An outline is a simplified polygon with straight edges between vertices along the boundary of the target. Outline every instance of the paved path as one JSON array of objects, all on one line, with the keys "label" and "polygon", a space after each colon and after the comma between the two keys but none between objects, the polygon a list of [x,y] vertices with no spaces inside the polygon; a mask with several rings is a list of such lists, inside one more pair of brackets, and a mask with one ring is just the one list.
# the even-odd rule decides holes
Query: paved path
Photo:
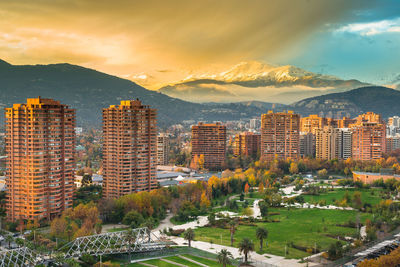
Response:
[{"label": "paved path", "polygon": [[298,208],[311,208],[324,209],[328,209],[345,210],[355,210],[354,208],[350,207],[340,207],[332,205],[328,205],[324,206],[316,205],[308,203],[302,203],[304,204],[299,203],[295,203],[291,205],[286,204],[282,205],[286,207],[288,206]]},{"label": "paved path", "polygon": [[259,207],[259,203],[261,200],[262,199],[258,199],[254,201],[252,209],[253,209],[253,216],[254,218],[261,217],[261,212]]},{"label": "paved path", "polygon": [[166,217],[166,218],[161,221],[157,228],[154,229],[154,231],[161,231],[166,228],[168,229],[169,228],[174,226],[174,225],[170,220],[173,216],[172,212],[171,214],[170,212]]},{"label": "paved path", "polygon": [[110,230],[118,228],[129,228],[129,226],[128,225],[120,224],[106,224],[102,226],[102,230],[101,233],[108,233],[109,231]]},{"label": "paved path", "polygon": [[201,263],[189,258],[185,257],[181,255],[179,255],[177,256],[183,259],[191,262],[203,267],[209,267],[206,265]]},{"label": "paved path", "polygon": [[[248,257],[252,260],[272,264],[277,266],[290,267],[306,266],[306,263],[300,263],[295,259],[286,259],[283,257],[270,254],[265,254],[261,255],[255,252],[251,252]],[[211,244],[207,242],[199,241],[192,241],[191,243],[192,247],[202,250],[210,252],[217,253],[223,249],[225,249],[232,253],[234,258],[240,258],[244,256],[240,253],[238,248],[216,244]],[[187,241],[180,237],[171,237],[171,240],[181,246],[187,246]],[[309,266],[313,266],[310,263]]]},{"label": "paved path", "polygon": [[282,197],[294,197],[302,194],[303,192],[301,191],[303,190],[295,191],[295,186],[288,186],[286,187],[281,189],[281,191],[286,195],[282,195]]},{"label": "paved path", "polygon": [[360,229],[360,234],[361,238],[366,238],[367,236],[366,230],[366,226],[362,226]]}]

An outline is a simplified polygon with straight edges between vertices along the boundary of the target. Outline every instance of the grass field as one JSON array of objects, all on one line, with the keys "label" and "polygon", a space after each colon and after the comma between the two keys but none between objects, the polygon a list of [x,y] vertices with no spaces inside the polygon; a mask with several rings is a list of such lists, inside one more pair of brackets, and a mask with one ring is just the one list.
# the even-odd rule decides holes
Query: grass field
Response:
[{"label": "grass field", "polygon": [[[327,249],[331,243],[338,241],[326,235],[339,236],[356,236],[358,231],[354,228],[336,226],[336,224],[344,224],[350,220],[356,221],[357,211],[332,210],[310,209],[293,209],[289,210],[281,208],[277,209],[270,208],[269,212],[278,212],[281,214],[271,216],[271,218],[279,218],[281,222],[269,223],[257,223],[257,225],[268,229],[269,235],[267,239],[268,243],[268,247],[263,249],[262,253],[268,253],[281,256],[285,256],[285,245],[292,241],[296,245],[309,248],[319,247],[322,249]],[[221,244],[221,238],[223,245],[230,246],[230,233],[228,229],[204,227],[195,230],[196,240],[208,242],[212,240],[214,244]],[[255,237],[256,226],[248,226],[240,225],[235,234],[235,239],[234,246],[238,246],[239,242],[246,237],[250,238],[254,242],[256,251],[260,251],[259,242]],[[300,258],[310,255],[304,251],[296,249],[291,247],[287,247],[287,258]],[[370,218],[370,214],[360,213],[360,221],[364,222],[366,218]]]},{"label": "grass field", "polygon": [[[185,254],[182,256],[184,256],[191,259],[203,264],[204,264],[210,267],[219,267],[221,266],[218,262],[214,260],[201,257],[194,256],[189,254]],[[227,265],[230,266],[232,265]]]},{"label": "grass field", "polygon": [[116,228],[108,229],[107,232],[117,232],[124,231],[130,228],[124,227],[118,227],[120,228]]},{"label": "grass field", "polygon": [[312,203],[317,203],[321,200],[326,200],[326,205],[335,205],[335,201],[343,199],[346,192],[352,197],[355,191],[361,192],[361,199],[363,204],[368,203],[372,205],[378,204],[382,199],[381,195],[382,189],[378,188],[364,189],[346,188],[348,189],[334,189],[333,191],[329,191],[316,196],[312,195],[303,195],[305,202]]},{"label": "grass field", "polygon": [[[210,267],[219,267],[220,265],[217,261],[207,258],[200,257],[189,254],[183,254],[182,256],[195,261],[195,262],[182,258],[178,256],[171,256],[165,257],[161,259],[155,259],[145,260],[140,262],[128,264],[127,266],[132,267],[141,267],[146,266],[140,263],[144,263],[162,267],[175,267],[179,266],[178,264],[184,265],[190,267],[197,267],[202,266],[199,264],[204,264]],[[164,261],[163,259],[170,261],[168,262]],[[228,265],[229,267],[233,267],[232,265]],[[122,262],[118,262],[118,263],[123,264]]]}]

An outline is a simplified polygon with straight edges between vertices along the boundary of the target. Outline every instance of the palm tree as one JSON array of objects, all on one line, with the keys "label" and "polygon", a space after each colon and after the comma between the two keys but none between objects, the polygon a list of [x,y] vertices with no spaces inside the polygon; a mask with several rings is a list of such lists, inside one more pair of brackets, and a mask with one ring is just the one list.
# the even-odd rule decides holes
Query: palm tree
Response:
[{"label": "palm tree", "polygon": [[268,230],[264,228],[260,227],[259,226],[256,230],[256,238],[260,240],[260,250],[262,250],[263,246],[263,240],[267,238],[268,236]]},{"label": "palm tree", "polygon": [[235,220],[231,220],[229,223],[230,231],[231,242],[231,246],[233,246],[234,238],[234,234],[236,230],[236,226],[237,224]]},{"label": "palm tree", "polygon": [[248,254],[249,252],[254,251],[254,245],[252,241],[248,238],[244,238],[239,244],[239,251],[245,255],[245,261],[247,264]]},{"label": "palm tree", "polygon": [[222,249],[218,254],[217,256],[218,260],[219,263],[222,264],[223,267],[226,267],[226,265],[231,264],[231,260],[233,257],[233,255],[226,249]]},{"label": "palm tree", "polygon": [[132,245],[136,240],[136,233],[132,230],[134,229],[131,229],[127,230],[125,234],[125,238],[128,242],[129,247],[128,248],[129,258],[129,262],[131,262],[131,257]]},{"label": "palm tree", "polygon": [[13,236],[9,234],[10,235],[6,235],[5,240],[7,243],[8,241],[8,247],[10,250],[11,246],[11,242],[15,241],[14,240]]},{"label": "palm tree", "polygon": [[191,247],[191,241],[195,238],[195,234],[193,230],[190,228],[188,228],[184,233],[184,239],[187,240],[188,240],[188,246]]}]

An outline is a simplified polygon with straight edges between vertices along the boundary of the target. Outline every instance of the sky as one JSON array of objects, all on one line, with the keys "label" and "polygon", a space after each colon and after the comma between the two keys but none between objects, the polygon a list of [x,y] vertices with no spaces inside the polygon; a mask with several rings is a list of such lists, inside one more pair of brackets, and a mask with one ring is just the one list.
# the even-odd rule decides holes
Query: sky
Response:
[{"label": "sky", "polygon": [[12,64],[44,64],[65,62],[80,65],[138,81],[151,89],[156,89],[166,83],[183,78],[194,73],[219,71],[243,61],[255,60],[278,65],[294,65],[310,71],[377,84],[390,84],[400,77],[400,1],[396,0],[245,0],[113,0],[35,0],[0,0],[0,58]]}]

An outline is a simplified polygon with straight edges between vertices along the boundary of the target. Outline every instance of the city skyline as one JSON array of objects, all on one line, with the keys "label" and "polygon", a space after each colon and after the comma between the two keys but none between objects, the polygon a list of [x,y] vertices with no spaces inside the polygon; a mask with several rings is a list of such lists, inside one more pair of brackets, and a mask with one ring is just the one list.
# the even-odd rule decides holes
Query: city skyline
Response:
[{"label": "city skyline", "polygon": [[232,267],[237,266],[303,267],[314,266],[400,266],[400,0],[172,0],[168,1],[156,0],[12,0],[0,2],[0,105],[4,112],[0,119],[0,266],[65,266],[69,267],[108,266]]}]

